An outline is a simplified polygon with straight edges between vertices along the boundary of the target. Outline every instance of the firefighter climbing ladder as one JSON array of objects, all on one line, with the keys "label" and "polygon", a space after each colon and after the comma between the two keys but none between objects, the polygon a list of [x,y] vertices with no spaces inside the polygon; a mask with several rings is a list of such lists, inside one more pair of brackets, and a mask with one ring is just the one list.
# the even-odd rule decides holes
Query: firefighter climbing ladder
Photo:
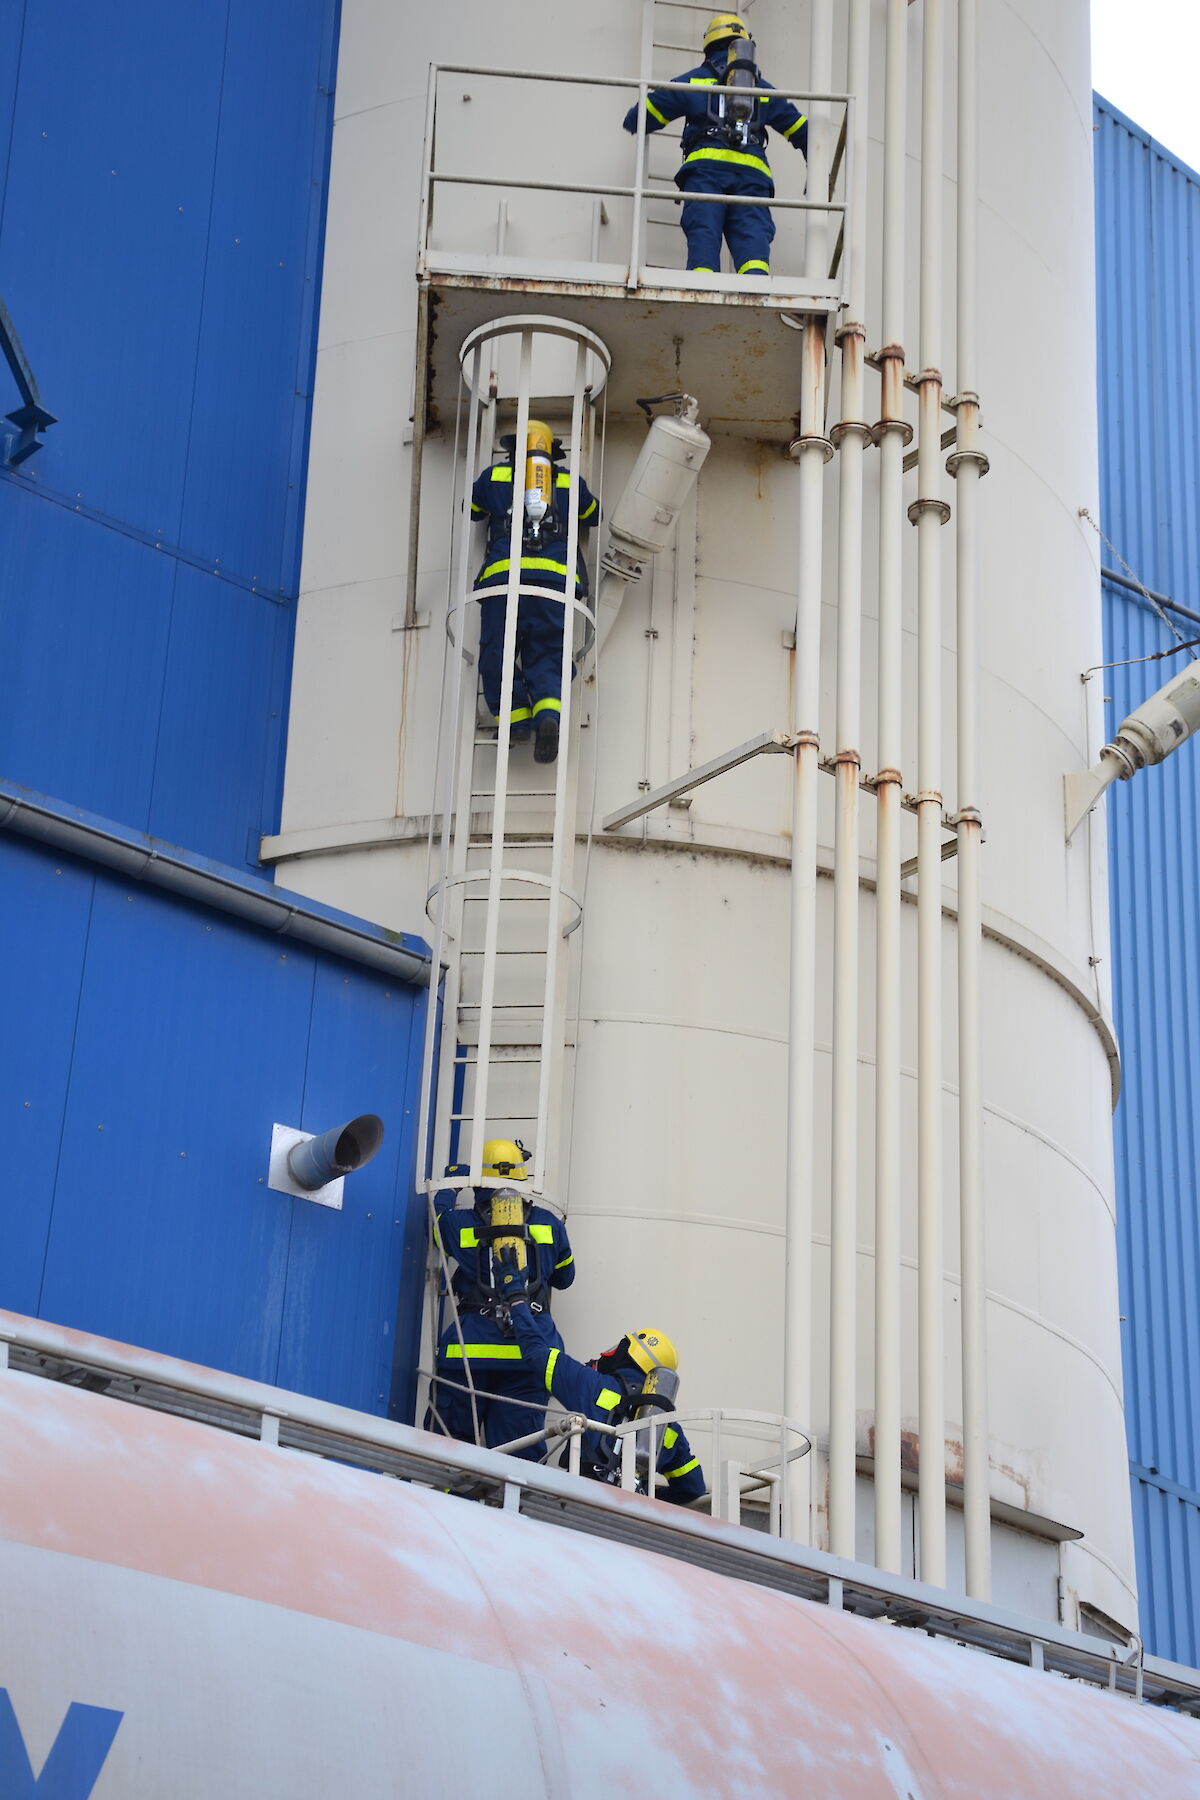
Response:
[{"label": "firefighter climbing ladder", "polygon": [[[431,828],[431,885],[428,897],[435,967],[444,968],[440,1035],[438,1009],[431,1006],[426,1028],[417,1165],[427,1193],[444,1186],[501,1185],[482,1178],[483,1144],[491,1136],[521,1137],[531,1146],[530,1194],[553,1195],[557,1187],[558,1118],[565,1031],[564,943],[581,922],[583,905],[571,887],[578,764],[571,675],[577,652],[585,654],[594,633],[594,613],[586,601],[521,580],[523,512],[520,447],[515,454],[500,710],[496,727],[480,723],[477,687],[478,606],[471,585],[474,571],[470,495],[475,476],[490,460],[499,418],[515,415],[515,443],[523,447],[535,398],[539,413],[569,421],[567,511],[565,566],[575,569],[579,542],[578,496],[583,448],[591,441],[592,409],[606,382],[610,355],[600,339],[581,326],[548,316],[499,318],[469,334],[461,349],[460,423],[466,426],[452,564],[441,738],[441,808]],[[555,765],[535,765],[529,745],[513,742],[511,730],[519,599],[527,595],[560,603],[571,623],[563,638],[560,749]]]}]

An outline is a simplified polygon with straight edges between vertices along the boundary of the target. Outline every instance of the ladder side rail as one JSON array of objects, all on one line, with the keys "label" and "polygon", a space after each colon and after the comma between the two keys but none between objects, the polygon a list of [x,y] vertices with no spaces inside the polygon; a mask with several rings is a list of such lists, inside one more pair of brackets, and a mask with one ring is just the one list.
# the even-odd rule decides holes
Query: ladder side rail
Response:
[{"label": "ladder side rail", "polygon": [[[567,830],[568,766],[574,755],[571,741],[574,626],[579,605],[576,574],[579,540],[580,450],[588,351],[581,339],[576,348],[568,471],[568,522],[562,614],[562,645],[560,665],[560,752],[555,768],[554,813],[547,917],[541,1042],[533,1187],[538,1192],[545,1191],[550,1112],[562,1050],[557,1004],[559,951],[562,940],[562,881]],[[575,819],[571,819],[571,842],[573,847]]]},{"label": "ladder side rail", "polygon": [[[463,515],[458,536],[458,568],[448,592],[458,594],[459,628],[454,650],[450,687],[451,697],[445,721],[445,773],[444,800],[441,812],[441,839],[432,953],[431,990],[426,1016],[418,1122],[417,1168],[420,1181],[430,1180],[435,1169],[445,1164],[445,1147],[439,1144],[441,1119],[450,1109],[445,1100],[447,1078],[451,1076],[445,1053],[447,1011],[452,999],[450,978],[443,988],[441,1045],[438,1041],[437,991],[447,937],[446,914],[450,868],[450,809],[461,757],[461,722],[466,654],[467,589],[470,578],[470,508],[464,495]],[[475,346],[468,416],[466,463],[469,481],[476,454],[479,412],[476,402],[481,373],[482,345]],[[437,1088],[439,1120],[434,1121],[434,1063],[441,1050]],[[443,676],[443,707],[446,708],[446,682]]]},{"label": "ladder side rail", "polygon": [[503,882],[503,853],[506,818],[514,668],[521,579],[521,556],[524,516],[523,489],[518,493],[518,464],[527,435],[532,368],[532,330],[528,325],[521,330],[517,415],[514,448],[512,508],[507,577],[499,726],[496,755],[483,966],[480,993],[480,1015],[469,1162],[471,1179],[480,1180],[487,1119],[500,907]]}]

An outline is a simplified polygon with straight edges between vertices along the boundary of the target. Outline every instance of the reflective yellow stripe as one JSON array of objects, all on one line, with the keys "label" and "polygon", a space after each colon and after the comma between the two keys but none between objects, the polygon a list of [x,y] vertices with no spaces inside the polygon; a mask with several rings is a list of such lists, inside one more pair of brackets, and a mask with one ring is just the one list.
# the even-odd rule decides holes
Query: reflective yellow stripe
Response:
[{"label": "reflective yellow stripe", "polygon": [[492,469],[490,476],[491,481],[496,482],[511,484],[513,480],[513,471],[510,465],[498,465]]},{"label": "reflective yellow stripe", "polygon": [[746,152],[740,152],[713,147],[701,147],[691,152],[685,159],[685,166],[693,161],[702,160],[712,160],[735,165],[755,168],[770,176],[771,171],[768,163],[762,158]]},{"label": "reflective yellow stripe", "polygon": [[553,1226],[538,1224],[532,1224],[529,1228],[530,1235],[534,1242],[547,1244],[553,1242]]},{"label": "reflective yellow stripe", "polygon": [[618,1405],[623,1397],[620,1392],[603,1388],[597,1398],[596,1404],[599,1409],[606,1411],[610,1411]]},{"label": "reflective yellow stripe", "polygon": [[587,519],[596,509],[597,503],[594,497],[587,507],[583,509],[579,515],[580,520]]},{"label": "reflective yellow stripe", "polygon": [[689,85],[715,85],[715,77],[693,77],[689,78]]},{"label": "reflective yellow stripe", "polygon": [[459,1232],[459,1241],[460,1247],[478,1247],[479,1240],[476,1230],[469,1226],[463,1226]]},{"label": "reflective yellow stripe", "polygon": [[532,710],[535,717],[542,711],[550,710],[561,713],[561,699],[548,697],[536,701]]},{"label": "reflective yellow stripe", "polygon": [[520,1360],[522,1356],[521,1346],[514,1344],[486,1344],[468,1343],[461,1345],[456,1343],[449,1345],[443,1353],[447,1359],[462,1359],[463,1355],[472,1360]]},{"label": "reflective yellow stripe", "polygon": [[481,507],[476,503],[472,501],[471,514],[472,519],[478,520],[482,520],[490,516],[487,509]]},{"label": "reflective yellow stripe", "polygon": [[568,488],[570,485],[570,475],[564,472],[560,472],[556,474],[555,486],[561,488]]},{"label": "reflective yellow stripe", "polygon": [[678,1431],[672,1425],[665,1430],[663,1438],[663,1445],[664,1449],[668,1449],[672,1448],[678,1439]]},{"label": "reflective yellow stripe", "polygon": [[752,259],[739,266],[737,273],[742,274],[750,272],[760,272],[769,274],[769,265],[766,261],[759,259]]},{"label": "reflective yellow stripe", "polygon": [[569,1254],[554,1265],[556,1270],[564,1268],[573,1262],[573,1254]]},{"label": "reflective yellow stripe", "polygon": [[645,103],[647,111],[663,126],[669,121],[647,96]]},{"label": "reflective yellow stripe", "polygon": [[783,132],[784,138],[789,138],[807,122],[807,117],[802,114],[797,121]]},{"label": "reflective yellow stripe", "polygon": [[674,1480],[686,1474],[699,1467],[698,1458],[694,1457],[691,1460],[677,1468],[665,1471],[668,1480]]},{"label": "reflective yellow stripe", "polygon": [[[559,562],[544,558],[522,557],[520,564],[521,572],[542,570],[554,572],[565,577],[569,572],[567,566]],[[482,581],[498,573],[507,573],[510,567],[510,559],[504,558],[485,567],[478,579]],[[578,585],[578,575],[576,575],[576,585]]]},{"label": "reflective yellow stripe", "polygon": [[553,1373],[560,1353],[557,1347],[550,1351],[547,1361],[545,1372],[545,1385],[547,1393],[552,1392],[552,1385]]},{"label": "reflective yellow stripe", "polygon": [[510,714],[510,723],[520,723],[526,721],[531,717],[531,713],[528,707],[513,708]]},{"label": "reflective yellow stripe", "polygon": [[692,272],[716,272],[711,266],[703,265],[694,265]]}]

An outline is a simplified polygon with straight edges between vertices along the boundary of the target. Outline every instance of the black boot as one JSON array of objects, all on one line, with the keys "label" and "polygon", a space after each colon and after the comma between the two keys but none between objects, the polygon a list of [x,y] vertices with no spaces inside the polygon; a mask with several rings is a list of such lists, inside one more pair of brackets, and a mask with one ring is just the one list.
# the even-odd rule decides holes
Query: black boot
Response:
[{"label": "black boot", "polygon": [[547,708],[536,716],[536,734],[534,752],[534,762],[542,764],[554,763],[558,755],[560,728],[559,714],[555,709]]}]

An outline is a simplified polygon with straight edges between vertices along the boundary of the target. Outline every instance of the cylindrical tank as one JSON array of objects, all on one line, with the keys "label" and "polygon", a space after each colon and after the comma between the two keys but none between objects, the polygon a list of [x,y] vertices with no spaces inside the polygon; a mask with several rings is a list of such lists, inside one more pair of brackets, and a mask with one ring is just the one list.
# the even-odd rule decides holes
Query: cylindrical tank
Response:
[{"label": "cylindrical tank", "polygon": [[[247,1796],[413,1795],[442,1800],[467,1794],[583,1800],[622,1793],[864,1800],[891,1794],[913,1800],[1121,1800],[1147,1793],[1188,1800],[1200,1795],[1200,1726],[1192,1720],[675,1559],[555,1525],[24,1373],[0,1372],[0,1572],[4,1585],[4,1793],[33,1792],[20,1749],[35,1769],[70,1763],[74,1792],[146,1800]],[[646,1525],[656,1503],[628,1496],[632,1523]]]},{"label": "cylindrical tank", "polygon": [[[981,695],[984,783],[984,1136],[996,1600],[1077,1620],[1079,1603],[1129,1628],[1136,1618],[1121,1395],[1110,1126],[1117,1064],[1109,1018],[1102,820],[1063,844],[1062,773],[1093,762],[1102,737],[1079,672],[1101,659],[1095,559],[1077,509],[1097,506],[1087,0],[982,8],[980,393],[990,473],[982,489]],[[789,759],[751,761],[614,838],[600,824],[622,802],[793,718],[797,474],[781,435],[704,402],[718,365],[680,306],[676,384],[695,394],[713,445],[670,550],[628,591],[582,703],[580,795],[594,792],[575,1023],[565,1193],[579,1276],[559,1321],[581,1354],[650,1319],[679,1342],[685,1404],[781,1407],[790,798]],[[451,503],[453,419],[431,420],[422,458],[420,567],[409,602],[406,415],[422,381],[413,290],[425,106],[406,21],[363,0],[344,0],[321,334],[282,831],[271,848],[285,884],[397,927],[415,927],[425,898]],[[424,19],[420,54],[481,71],[442,78],[437,166],[488,175],[504,145],[527,148],[527,174],[571,182],[630,183],[634,147],[619,129],[629,91],[488,79],[514,65],[578,76],[638,75],[643,10],[638,0],[559,12],[544,38],[508,0],[463,0]],[[584,282],[583,259],[619,261],[620,201],[579,216],[579,197],[535,192],[521,200],[462,185],[440,189],[438,227],[449,250],[542,259],[541,274]],[[872,802],[863,797],[858,1446],[866,1480],[872,1446]],[[813,1427],[822,1439],[827,1342],[831,883],[819,881],[818,963]],[[915,916],[905,907],[904,1420],[915,1428]],[[779,87],[808,77],[807,21],[783,0],[757,0],[751,21],[761,63]],[[872,20],[867,349],[878,346],[883,5]],[[950,1183],[945,1258],[948,1478],[959,1469],[957,1241]],[[837,472],[827,479],[822,737],[832,746]],[[701,13],[659,6],[659,78],[696,64]],[[615,496],[644,442],[644,425],[615,417],[606,432],[605,490]],[[914,789],[914,542],[906,571],[905,782]],[[601,328],[618,370],[643,322],[633,299]],[[954,865],[946,872],[946,1042],[954,1045]],[[911,8],[909,144],[919,146],[921,6]],[[909,369],[916,368],[916,186],[910,198]],[[667,199],[650,208],[655,255],[671,256],[675,215]],[[867,542],[863,663],[873,668],[875,563]],[[944,1164],[955,1168],[955,1071],[947,1058]],[[801,192],[801,162],[774,139],[780,193]],[[947,602],[943,643],[947,721],[954,689],[953,608]],[[874,770],[874,693],[866,680],[863,769]],[[795,254],[794,215],[781,215],[776,267]],[[819,839],[828,869],[834,830],[831,782]],[[494,312],[516,311],[511,282],[495,276]],[[651,168],[669,177],[674,146],[651,143]],[[954,812],[953,741],[948,732],[943,789]],[[861,1506],[859,1552],[871,1556],[869,1507]],[[946,595],[953,594],[953,532],[945,531]],[[953,332],[948,326],[943,374],[953,392]],[[953,262],[946,264],[945,312],[953,320]],[[946,104],[953,118],[951,35]]]}]

